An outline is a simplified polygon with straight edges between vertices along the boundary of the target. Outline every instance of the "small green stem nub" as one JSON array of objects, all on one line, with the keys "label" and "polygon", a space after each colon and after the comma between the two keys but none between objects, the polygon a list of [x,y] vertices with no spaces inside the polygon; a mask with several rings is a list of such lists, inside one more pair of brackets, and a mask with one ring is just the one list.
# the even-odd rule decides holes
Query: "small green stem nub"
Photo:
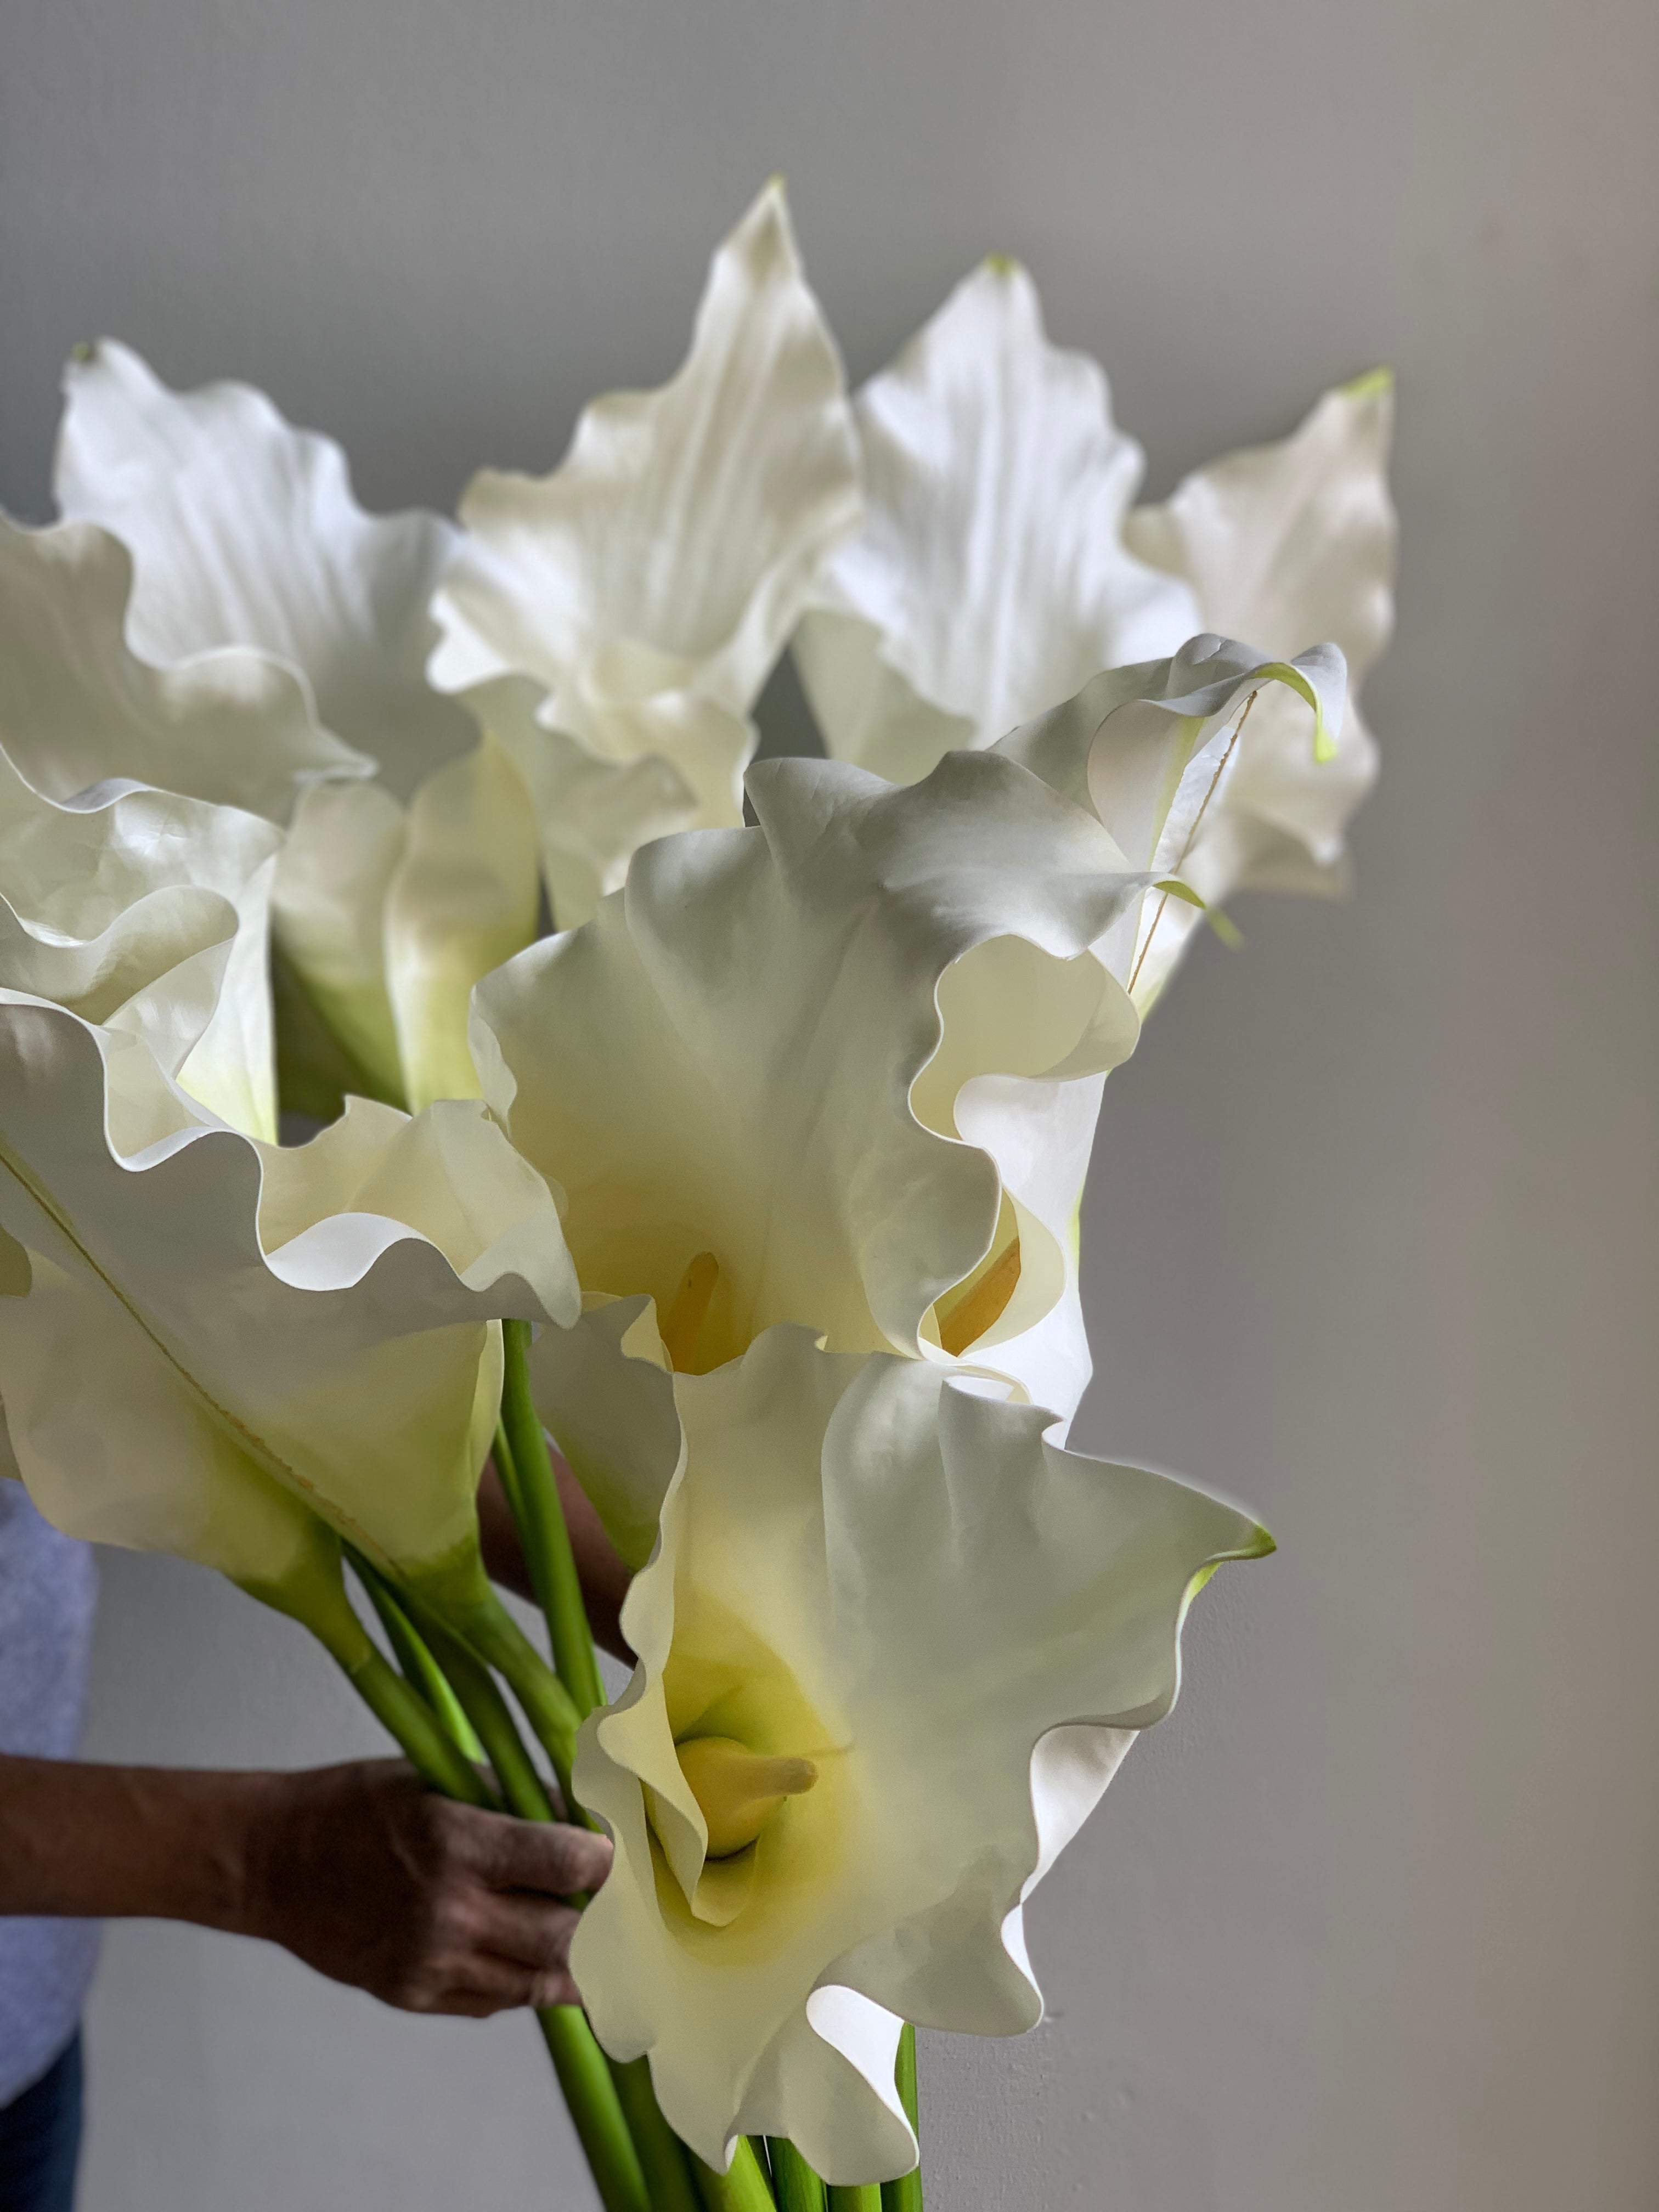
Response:
[{"label": "small green stem nub", "polygon": [[792,2142],[783,2138],[770,2138],[769,2144],[775,2188],[779,2212],[826,2212],[826,2186]]},{"label": "small green stem nub", "polygon": [[547,1620],[556,1668],[581,1717],[605,1703],[575,1562],[541,1422],[532,1401],[528,1373],[530,1323],[509,1319],[502,1322],[504,1363],[501,1426],[505,1430],[514,1490],[521,1535],[532,1583]]},{"label": "small green stem nub", "polygon": [[557,2005],[539,2009],[537,2018],[606,2212],[653,2212],[653,2202],[608,2063],[580,2008]]}]

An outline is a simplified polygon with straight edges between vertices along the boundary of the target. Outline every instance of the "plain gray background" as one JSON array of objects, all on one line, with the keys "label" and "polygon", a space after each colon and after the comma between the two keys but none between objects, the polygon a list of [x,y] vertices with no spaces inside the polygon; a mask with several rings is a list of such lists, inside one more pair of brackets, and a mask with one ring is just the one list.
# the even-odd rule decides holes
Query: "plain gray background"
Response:
[{"label": "plain gray background", "polygon": [[[988,248],[1029,260],[1057,337],[1101,354],[1157,493],[1221,448],[1285,430],[1324,386],[1385,360],[1400,372],[1401,634],[1369,694],[1386,771],[1356,830],[1359,895],[1347,908],[1247,902],[1242,952],[1205,945],[1109,1093],[1085,1225],[1099,1377],[1078,1434],[1085,1447],[1149,1456],[1250,1498],[1280,1537],[1275,1561],[1224,1576],[1194,1619],[1183,1705],[1143,1747],[1031,1914],[1052,2019],[1019,2045],[931,2040],[923,2060],[939,2211],[1632,2212],[1659,2201],[1659,1634],[1656,1634],[1655,740],[1657,15],[1647,0],[1282,0],[804,5],[804,0],[5,0],[0,124],[0,498],[43,513],[58,365],[74,341],[117,332],[177,383],[234,373],[345,441],[370,503],[449,502],[477,462],[550,465],[585,396],[673,368],[711,248],[773,167],[787,169],[808,264],[857,375],[876,368]],[[91,2019],[94,2120],[83,2212],[321,2212],[586,2205],[532,2028],[410,2024],[258,1949],[179,1929],[116,1930]],[[108,1571],[94,1750],[205,1763],[320,1760],[373,1741],[295,1632],[185,1569],[119,1560]]]}]

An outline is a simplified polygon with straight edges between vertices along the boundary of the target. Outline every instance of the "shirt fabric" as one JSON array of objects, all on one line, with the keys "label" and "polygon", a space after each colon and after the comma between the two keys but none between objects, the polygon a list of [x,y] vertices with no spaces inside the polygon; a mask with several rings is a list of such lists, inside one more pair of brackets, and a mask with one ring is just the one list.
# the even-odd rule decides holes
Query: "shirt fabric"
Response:
[{"label": "shirt fabric", "polygon": [[[76,1755],[82,1727],[96,1592],[96,1571],[90,1549],[50,1528],[36,1513],[19,1482],[0,1479],[0,1753],[63,1759]],[[97,1923],[45,1917],[0,1919],[0,2109],[47,2073],[73,2039],[96,1961]]]}]

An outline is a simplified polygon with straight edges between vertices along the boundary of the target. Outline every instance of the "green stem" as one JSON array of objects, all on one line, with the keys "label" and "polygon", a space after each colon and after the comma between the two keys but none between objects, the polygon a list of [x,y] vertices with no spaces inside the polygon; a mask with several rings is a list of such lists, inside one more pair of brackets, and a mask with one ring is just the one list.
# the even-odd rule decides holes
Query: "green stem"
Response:
[{"label": "green stem", "polygon": [[662,2114],[654,2094],[646,2058],[624,2063],[611,2060],[611,2071],[647,2183],[653,2212],[699,2212],[699,2197],[691,2178],[689,2153]]},{"label": "green stem", "polygon": [[691,2153],[687,2153],[705,2212],[776,2212],[776,2201],[748,2137],[740,2138],[729,2171],[721,2176]]},{"label": "green stem", "polygon": [[499,1479],[514,1522],[519,1527],[522,1543],[523,1503],[515,1466],[503,1423],[499,1419],[491,1450]]},{"label": "green stem", "polygon": [[[552,2007],[538,2013],[538,2021],[605,2212],[653,2212],[642,2171],[606,2059],[580,2008]],[[495,1802],[481,1777],[441,1728],[432,1711],[375,1649],[342,1597],[338,1618],[313,1624],[359,1692],[428,1784],[441,1793],[489,1810]]]},{"label": "green stem", "polygon": [[528,1322],[503,1321],[504,1375],[501,1413],[520,1510],[520,1533],[533,1586],[548,1622],[555,1666],[580,1717],[605,1703],[576,1565],[543,1428],[531,1396],[527,1362],[531,1330]]},{"label": "green stem", "polygon": [[654,2212],[653,2203],[608,2063],[582,2011],[577,2007],[555,2006],[538,2010],[538,2023],[606,2212]]},{"label": "green stem", "polygon": [[782,2138],[770,2138],[769,2147],[779,2212],[826,2212],[825,2185],[791,2141]]},{"label": "green stem", "polygon": [[[919,2104],[915,2027],[907,2022],[902,2031],[896,2068],[896,2081],[902,2104],[920,2144]],[[922,2174],[920,2162],[908,2174],[883,2185],[881,2193],[882,2212],[923,2212]]]},{"label": "green stem", "polygon": [[496,1809],[495,1799],[486,1783],[440,1723],[432,1711],[371,1644],[368,1653],[345,1667],[349,1680],[398,1743],[423,1780],[439,1793],[483,1809]]},{"label": "green stem", "polygon": [[551,1761],[567,1809],[567,1817],[574,1824],[594,1825],[576,1802],[570,1783],[579,1718],[568,1692],[493,1593],[446,1615],[446,1626],[462,1638],[475,1656],[500,1674],[514,1695],[533,1732]]},{"label": "green stem", "polygon": [[872,2184],[852,2186],[830,2186],[827,2191],[828,2212],[882,2212],[883,2185]]},{"label": "green stem", "polygon": [[475,1765],[483,1761],[486,1754],[443,1671],[386,1583],[368,1561],[352,1549],[348,1554],[357,1578],[369,1597],[406,1680],[425,1701],[465,1757]]},{"label": "green stem", "polygon": [[489,1759],[509,1809],[520,1819],[544,1824],[556,1818],[544,1782],[526,1749],[506,1700],[489,1672],[454,1634],[422,1607],[419,1622],[437,1662]]}]

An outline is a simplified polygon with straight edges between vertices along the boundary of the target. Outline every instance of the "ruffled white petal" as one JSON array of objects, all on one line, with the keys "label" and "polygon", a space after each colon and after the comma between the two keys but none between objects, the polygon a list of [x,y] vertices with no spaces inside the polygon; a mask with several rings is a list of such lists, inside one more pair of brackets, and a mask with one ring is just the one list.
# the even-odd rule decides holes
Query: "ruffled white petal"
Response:
[{"label": "ruffled white petal", "polygon": [[[750,772],[758,828],[671,838],[637,856],[627,884],[584,928],[533,947],[480,986],[472,1045],[488,1097],[522,1152],[568,1192],[566,1232],[586,1289],[621,1297],[648,1291],[665,1316],[693,1259],[712,1253],[720,1276],[690,1364],[713,1366],[777,1320],[808,1322],[839,1349],[904,1348],[915,1356],[928,1309],[981,1265],[995,1238],[1006,1198],[996,1147],[1006,1138],[1016,1178],[1028,1180],[1063,1086],[1116,1065],[1135,1041],[1133,1009],[1088,948],[1138,902],[1144,881],[1091,817],[995,755],[952,755],[925,785],[899,790],[845,763],[779,760]],[[1048,1227],[1022,1215],[1023,1268],[1042,1291],[1018,1318],[1032,1324],[1066,1275]],[[1015,1091],[980,1112],[980,1143],[968,1143],[951,1120],[958,1092],[987,1075],[1014,1079]],[[992,1364],[1019,1358],[1012,1340],[998,1345]]]},{"label": "ruffled white petal", "polygon": [[[634,1583],[623,1622],[641,1660],[625,1698],[588,1725],[579,1757],[577,1786],[617,1833],[617,1865],[579,1929],[573,1961],[602,2039],[619,2057],[647,2051],[666,2116],[707,2161],[722,2165],[738,2132],[787,2133],[825,2178],[848,2185],[896,2176],[915,2155],[890,2089],[896,2020],[988,2033],[1018,2033],[1041,2013],[1018,1936],[1018,1905],[1109,1778],[1125,1736],[1167,1712],[1178,1687],[1178,1632],[1193,1584],[1210,1562],[1269,1548],[1249,1515],[1165,1477],[1074,1457],[1049,1441],[1050,1414],[963,1394],[920,1362],[826,1354],[805,1330],[775,1329],[717,1373],[675,1380],[687,1451],[664,1509],[660,1552]],[[817,1764],[817,1785],[784,1805],[738,1866],[702,1861],[702,1816],[680,1772],[675,1743],[708,1732]],[[697,1909],[712,1875],[728,1889],[742,1875],[742,1903],[731,1917]]]},{"label": "ruffled white petal", "polygon": [[102,525],[131,549],[137,570],[127,631],[137,652],[164,666],[217,647],[258,646],[304,673],[326,727],[377,761],[388,786],[400,798],[474,742],[467,719],[426,684],[423,668],[435,633],[427,610],[455,533],[439,516],[418,512],[371,518],[355,501],[344,455],[332,440],[292,428],[261,392],[229,381],[185,393],[170,391],[130,349],[107,340],[69,363],[55,481],[63,514]]},{"label": "ruffled white petal", "polygon": [[688,359],[672,382],[653,392],[612,394],[583,414],[567,461],[545,480],[487,471],[472,481],[460,507],[468,537],[437,605],[446,635],[433,673],[452,690],[518,670],[559,687],[576,678],[602,694],[672,690],[675,675],[740,714],[752,699],[791,627],[822,555],[858,520],[856,462],[839,360],[817,303],[805,283],[781,185],[769,185],[714,257]]},{"label": "ruffled white petal", "polygon": [[[51,1268],[41,1297],[0,1302],[0,1385],[24,1474],[60,1524],[118,1540],[185,1550],[179,1516],[198,1512],[204,1485],[218,1497],[245,1463],[402,1572],[436,1571],[474,1541],[473,1490],[494,1422],[501,1315],[574,1321],[580,1302],[550,1194],[475,1104],[447,1103],[416,1120],[361,1102],[307,1147],[278,1151],[206,1122],[165,1079],[141,1042],[8,993],[0,994],[0,1224]],[[211,1561],[234,1572],[222,1537]]]},{"label": "ruffled white petal", "polygon": [[263,819],[226,807],[116,783],[96,787],[75,806],[58,805],[32,790],[3,752],[0,758],[0,988],[54,1001],[85,1018],[144,1037],[161,1066],[211,1111],[252,1136],[276,1136],[270,1000],[267,975],[268,902],[281,834]]},{"label": "ruffled white petal", "polygon": [[860,391],[854,403],[866,477],[866,527],[832,562],[823,612],[807,616],[794,641],[800,672],[831,752],[898,781],[923,775],[949,746],[990,744],[1011,728],[1067,697],[1099,671],[1164,653],[1201,625],[1187,586],[1132,555],[1122,529],[1142,470],[1141,451],[1113,422],[1106,377],[1093,360],[1049,343],[1033,282],[1017,264],[988,262],[962,283],[891,367]]},{"label": "ruffled white petal", "polygon": [[671,1372],[648,1297],[611,1298],[594,1293],[575,1327],[541,1332],[531,1349],[530,1372],[536,1407],[603,1520],[607,1534],[630,1569],[645,1565],[655,1542],[662,1502],[681,1462],[683,1446]]},{"label": "ruffled white petal", "polygon": [[217,650],[163,669],[137,656],[123,631],[132,585],[132,560],[121,543],[88,523],[72,522],[39,531],[22,529],[0,516],[0,744],[33,788],[61,802],[110,780],[125,780],[242,808],[277,823],[287,821],[298,792],[316,778],[368,774],[372,763],[320,728],[304,680],[268,653],[248,650]]},{"label": "ruffled white petal", "polygon": [[[723,798],[705,806],[681,768],[659,752],[621,759],[605,758],[566,731],[547,727],[538,717],[545,687],[531,678],[501,676],[468,691],[467,705],[514,768],[527,793],[539,849],[541,870],[557,927],[573,927],[591,918],[601,896],[622,887],[632,854],[642,842],[730,812]],[[712,752],[710,787],[723,794],[753,746],[749,726],[709,703],[682,699],[654,705],[661,715],[683,710],[681,732],[689,736],[695,720],[704,725],[703,752]]]}]

